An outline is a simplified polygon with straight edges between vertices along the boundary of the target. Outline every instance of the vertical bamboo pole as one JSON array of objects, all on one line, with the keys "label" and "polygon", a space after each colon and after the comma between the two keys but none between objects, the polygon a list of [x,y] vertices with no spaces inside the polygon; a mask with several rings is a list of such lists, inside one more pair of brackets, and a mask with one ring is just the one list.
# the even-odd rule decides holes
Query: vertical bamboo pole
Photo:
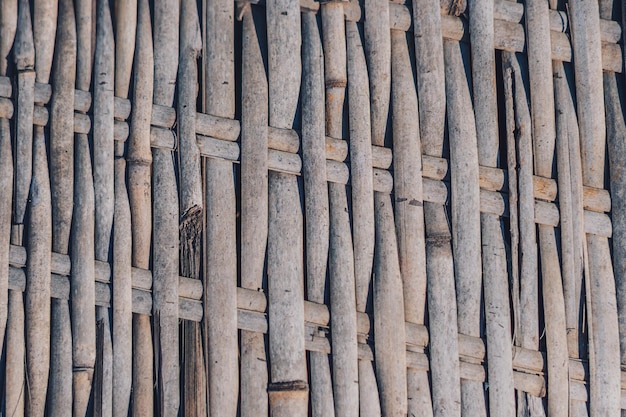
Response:
[{"label": "vertical bamboo pole", "polygon": [[[251,5],[246,5],[241,12],[243,16],[242,51],[242,97],[241,138],[241,253],[246,253],[241,258],[241,287],[259,291],[263,289],[264,267],[268,230],[268,172],[267,165],[268,87],[260,41],[256,25]],[[242,417],[260,416],[265,417],[268,413],[267,383],[268,379],[267,358],[263,334],[241,330],[241,350],[240,413]]]},{"label": "vertical bamboo pole", "polygon": [[379,146],[384,145],[389,108],[391,85],[391,44],[389,24],[389,2],[385,0],[367,0],[364,5],[365,11],[364,27],[365,39],[365,47],[370,90],[371,112],[372,144]]},{"label": "vertical bamboo pole", "polygon": [[[62,0],[59,5],[58,24],[52,86],[52,98],[50,112],[50,175],[51,179],[53,240],[52,251],[66,255],[69,253],[69,246],[73,212],[74,160],[74,112],[67,109],[74,109],[74,91],[76,72],[76,28],[73,1]],[[67,347],[72,345],[72,328],[77,323],[71,320],[68,302],[64,300],[54,300],[51,312],[51,350],[49,408],[50,414],[56,416],[71,415],[71,409],[67,402],[75,399],[72,387],[73,350]],[[77,294],[71,297],[72,303],[78,305],[83,302],[90,303],[93,310],[93,297],[84,300],[80,298],[83,294]],[[72,276],[76,278],[75,269],[81,269],[78,264],[72,271]],[[74,316],[75,320],[88,320],[84,315],[79,318]],[[89,238],[87,236],[73,236],[73,239]],[[90,334],[85,334],[82,341],[87,341]],[[81,390],[76,393],[80,399]]]},{"label": "vertical bamboo pole", "polygon": [[[506,254],[500,219],[496,216],[481,214],[482,256],[486,335],[488,350],[489,413],[493,415],[514,417],[515,413],[515,399],[513,381],[512,358],[510,354],[511,326],[509,295],[507,279],[502,279],[507,276]],[[473,99],[478,151],[478,163],[483,166],[496,167],[498,162],[499,148],[497,118],[496,77],[494,45],[494,1],[469,1],[472,66]]]},{"label": "vertical bamboo pole", "polygon": [[[407,323],[424,324],[426,297],[426,269],[421,154],[421,146],[419,133],[418,104],[406,36],[403,31],[391,30],[392,74],[392,123],[393,129],[395,208],[395,226],[398,239],[398,252],[403,284],[404,304],[404,316]],[[408,414],[432,416],[432,407],[430,396],[430,390],[427,373],[407,369]]]},{"label": "vertical bamboo pole", "polygon": [[[269,205],[268,244],[267,254],[269,301],[269,337],[271,376],[271,383],[269,387],[270,414],[274,417],[289,416],[307,416],[308,406],[308,390],[305,352],[304,347],[304,297],[303,222],[297,178],[287,174],[270,172],[268,180]],[[269,88],[269,124],[274,127],[289,129],[293,126],[300,88],[301,68],[300,52],[301,48],[300,9],[298,0],[270,0],[266,6],[267,19]]]},{"label": "vertical bamboo pole", "polygon": [[[0,118],[0,165],[1,189],[5,190],[0,202],[0,334],[0,352],[3,351],[5,332],[8,318],[9,300],[8,280],[9,274],[9,254],[11,230],[11,221],[13,186],[13,168],[12,141],[9,123],[7,119]],[[8,64],[8,58],[13,45],[17,28],[17,20],[18,4],[17,0],[3,1],[0,10],[0,35],[2,39],[0,43],[0,76],[6,76]]]},{"label": "vertical bamboo pole", "polygon": [[[587,247],[589,262],[589,281],[587,297],[590,311],[590,383],[590,411],[592,415],[617,415],[620,409],[619,370],[620,357],[615,285],[607,238],[587,234]],[[575,62],[576,90],[581,140],[583,183],[588,186],[603,188],[606,133],[603,95],[599,93],[602,89],[602,65],[599,23],[599,12],[597,3],[588,4],[577,0],[570,3],[570,14]]]},{"label": "vertical bamboo pole", "polygon": [[55,45],[55,35],[57,27],[58,7],[58,0],[35,0],[33,10],[33,22],[37,22],[33,26],[33,38],[36,52],[35,57],[35,68],[37,75],[37,82],[44,83],[48,83],[51,74]]},{"label": "vertical bamboo pole", "polygon": [[24,417],[25,413],[25,408],[26,388],[24,367],[25,357],[25,327],[23,297],[21,292],[13,290],[9,291],[9,313],[6,332],[7,340],[5,355],[6,361],[6,367],[5,380],[12,383],[6,384],[5,393],[5,409],[8,415],[19,417]]},{"label": "vertical bamboo pole", "polygon": [[[153,67],[152,43],[149,4],[143,0],[138,5],[133,102],[133,106],[127,154],[128,168],[128,188],[131,213],[133,261],[133,266],[148,269],[150,265],[151,223],[152,217],[150,169],[152,158],[150,147],[150,120],[152,107]],[[148,316],[136,314],[133,318],[133,384],[132,415],[149,417],[153,415],[153,382],[154,378],[152,338],[150,326],[150,320]],[[116,96],[123,82],[116,79]],[[123,64],[117,59],[116,64]]]},{"label": "vertical bamboo pole", "polygon": [[[152,252],[153,288],[153,310],[155,333],[153,339],[155,354],[158,400],[161,415],[178,415],[180,399],[179,374],[178,305],[179,239],[178,241],[179,211],[178,195],[173,156],[170,150],[154,148],[152,152],[153,164],[153,212],[152,227],[154,231]],[[154,3],[154,103],[173,108],[177,76],[179,52],[179,27],[180,1],[170,0]],[[146,156],[150,151],[149,132],[146,136]]]},{"label": "vertical bamboo pole", "polygon": [[[238,366],[237,297],[236,293],[237,283],[236,213],[236,198],[232,162],[208,158],[205,163],[207,218],[205,284],[205,301],[212,312],[205,313],[206,347],[208,351],[208,379],[210,399],[209,403],[210,415],[235,415],[237,410],[239,381]],[[205,80],[204,109],[208,114],[234,119],[235,105],[234,54],[234,3],[228,0],[207,2],[205,36]]]},{"label": "vertical bamboo pole", "polygon": [[115,0],[114,8],[115,28],[115,96],[122,98],[127,98],[132,73],[133,59],[135,52],[135,48],[136,32],[139,19],[138,12],[138,0]]},{"label": "vertical bamboo pole", "polygon": [[[326,180],[325,159],[325,135],[324,112],[325,100],[323,76],[324,72],[321,40],[318,29],[316,15],[312,13],[302,13],[303,58],[302,111],[302,142],[304,191],[305,195],[306,277],[307,299],[323,305],[325,293],[329,244],[329,217],[328,186]],[[310,352],[311,398],[312,416],[335,416],[329,358],[326,353]]]},{"label": "vertical bamboo pole", "polygon": [[108,308],[101,306],[97,306],[97,356],[95,368],[94,389],[93,399],[94,417],[112,417],[113,413],[113,359],[112,344]]},{"label": "vertical bamboo pole", "polygon": [[[357,25],[353,22],[346,22],[347,53],[348,83],[350,137],[349,139],[352,206],[352,223],[357,312],[365,312],[369,293],[374,253],[374,221],[373,176],[371,165],[371,134],[369,88],[365,58]],[[359,361],[359,382],[361,415],[380,415],[380,405],[378,395],[373,395],[378,391],[371,362]]]},{"label": "vertical bamboo pole", "polygon": [[[359,369],[357,336],[354,258],[347,198],[345,185],[329,182],[328,189],[330,224],[329,248],[330,310],[333,317],[331,339],[333,350],[332,358],[333,384],[333,394],[335,414],[339,416],[356,417],[359,413]],[[326,134],[331,137],[341,139],[343,135],[343,113],[347,75],[346,40],[343,3],[338,2],[321,4],[321,14],[323,34],[324,78],[326,86]]]},{"label": "vertical bamboo pole", "polygon": [[[465,74],[461,48],[458,42],[444,41],[444,55],[446,66],[446,94],[449,138],[450,144],[450,160],[452,207],[452,231],[459,333],[477,337],[481,337],[481,291],[482,283],[480,217],[480,194],[478,168],[478,153],[476,129],[468,83]],[[486,415],[484,393],[482,383],[466,380],[461,380],[461,403],[463,415]]]},{"label": "vertical bamboo pole", "polygon": [[[451,415],[460,415],[461,392],[460,394],[456,299],[454,291],[454,276],[452,252],[450,241],[451,237],[445,207],[431,203],[425,203],[424,207],[426,234],[427,297],[430,328],[442,330],[430,333],[431,359],[430,363],[433,405],[434,416]],[[420,135],[423,152],[428,155],[441,157],[443,152],[446,100],[443,43],[441,33],[441,18],[438,4],[420,0],[413,6],[416,61],[416,69],[420,114]]]}]

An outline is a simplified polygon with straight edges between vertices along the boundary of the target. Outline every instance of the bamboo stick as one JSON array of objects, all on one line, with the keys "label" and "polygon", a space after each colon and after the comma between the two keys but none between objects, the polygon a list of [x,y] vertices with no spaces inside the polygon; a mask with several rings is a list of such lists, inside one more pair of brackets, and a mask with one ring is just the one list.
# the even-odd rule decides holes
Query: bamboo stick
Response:
[{"label": "bamboo stick", "polygon": [[8,65],[9,65],[8,58],[14,42],[17,29],[18,13],[18,0],[8,0],[1,3],[0,8],[0,32],[2,35],[2,39],[0,42],[0,76],[6,76]]},{"label": "bamboo stick", "polygon": [[22,244],[22,239],[26,210],[32,175],[33,155],[33,115],[34,111],[35,55],[32,26],[29,3],[25,0],[19,0],[18,21],[14,50],[14,58],[18,72],[18,80],[17,113],[14,164],[16,168],[15,179],[15,195],[14,199],[12,240],[13,244]]},{"label": "bamboo stick", "polygon": [[43,83],[48,83],[51,73],[55,48],[55,35],[57,27],[58,7],[58,0],[38,0],[34,2],[33,13],[33,22],[37,22],[33,27],[33,39],[36,52],[35,59],[36,81]]},{"label": "bamboo stick", "polygon": [[385,135],[388,117],[391,88],[391,44],[389,24],[389,2],[384,0],[367,0],[364,5],[365,11],[364,27],[365,39],[365,45],[371,104],[371,113],[372,143],[383,147],[385,140]]},{"label": "bamboo stick", "polygon": [[[237,409],[237,388],[239,384],[238,370],[236,296],[237,271],[236,242],[230,237],[236,234],[235,190],[232,164],[227,161],[207,159],[205,165],[207,220],[206,282],[205,298],[211,307],[211,314],[206,314],[205,327],[209,339],[205,339],[205,349],[208,349],[209,401],[210,414],[215,415],[219,414],[234,415]],[[205,66],[206,72],[204,98],[205,112],[221,117],[234,118],[235,101],[234,94],[234,3],[226,1],[221,2],[207,2],[205,34]]]},{"label": "bamboo stick", "polygon": [[67,301],[59,299],[52,299],[51,313],[52,317],[51,334],[50,363],[50,389],[47,407],[48,413],[52,416],[72,416],[72,407],[67,406],[73,402],[72,377],[72,338],[70,314]]},{"label": "bamboo stick", "polygon": [[22,292],[11,290],[9,293],[9,313],[6,333],[7,341],[5,354],[6,366],[5,381],[11,381],[11,384],[6,384],[5,393],[5,409],[8,415],[17,417],[21,417],[25,416],[25,399],[27,395],[27,389],[25,381],[25,332],[24,309]]},{"label": "bamboo stick", "polygon": [[384,416],[401,416],[407,414],[407,390],[406,351],[402,281],[398,259],[397,241],[394,227],[393,210],[389,195],[381,193],[375,193],[376,253],[374,267],[373,297],[374,301],[374,331],[376,351],[376,371],[380,387],[381,407]]},{"label": "bamboo stick", "polygon": [[[419,119],[412,116],[419,113],[417,98],[414,82],[411,73],[410,59],[406,36],[403,32],[391,30],[392,62],[392,116],[394,159],[395,211],[395,224],[398,241],[399,260],[403,283],[404,305],[404,315],[407,322],[420,324],[424,322],[426,298],[426,269],[424,227],[423,194],[421,156],[421,146],[419,132]],[[408,370],[407,378],[408,402],[408,413],[415,415],[433,415],[427,374]]]},{"label": "bamboo stick", "polygon": [[91,83],[94,54],[93,47],[95,43],[96,30],[95,29],[95,19],[96,13],[94,0],[82,0],[76,2],[75,6],[76,24],[77,43],[76,60],[76,87],[78,90],[89,91]]},{"label": "bamboo stick", "polygon": [[330,309],[333,315],[332,345],[334,350],[332,355],[335,410],[336,415],[349,417],[358,415],[359,407],[359,370],[358,366],[356,305],[354,265],[347,200],[344,186],[336,183],[329,183],[330,221],[330,244],[329,263],[330,285]]},{"label": "bamboo stick", "polygon": [[[177,290],[176,281],[179,263],[179,240],[173,237],[178,236],[179,207],[176,177],[172,152],[156,148],[152,150],[154,176],[152,177],[154,194],[152,227],[154,231],[152,252],[153,260],[153,309],[155,333],[153,339],[155,350],[156,375],[158,402],[161,415],[178,415],[180,402],[179,381],[179,360]],[[173,0],[156,3],[153,8],[154,32],[154,80],[153,99],[154,103],[169,107],[173,106],[179,58],[179,29],[180,5],[178,1]],[[150,154],[149,134],[145,134],[145,155]]]},{"label": "bamboo stick", "polygon": [[[325,160],[324,87],[324,73],[322,47],[315,14],[303,13],[301,17],[302,21],[303,53],[302,120],[303,175],[305,199],[306,271],[306,289],[307,299],[320,303],[324,302],[329,244],[329,213],[328,186],[326,180]],[[334,416],[334,403],[329,358],[325,353],[310,352],[311,398],[312,416]]]},{"label": "bamboo stick", "polygon": [[115,29],[115,97],[127,98],[131,79],[137,27],[140,17],[138,14],[138,0],[115,0],[114,7]]},{"label": "bamboo stick", "polygon": [[[127,152],[128,170],[128,187],[131,212],[133,261],[134,266],[148,269],[150,256],[152,209],[150,199],[151,188],[150,169],[152,158],[149,142],[149,123],[152,106],[153,70],[153,61],[150,16],[147,1],[141,0],[138,7],[134,87],[133,114],[131,124],[131,134]],[[133,320],[133,386],[132,409],[133,415],[149,417],[153,415],[153,390],[154,382],[152,338],[149,317],[135,314]],[[116,79],[116,96],[119,88],[123,90],[123,79],[119,83]]]},{"label": "bamboo stick", "polygon": [[[265,255],[268,230],[268,155],[267,151],[268,99],[268,89],[260,42],[257,35],[252,6],[245,6],[239,12],[242,16],[242,101],[241,136],[241,253],[247,253],[241,259],[241,287],[259,291],[263,288]],[[241,349],[240,412],[242,417],[259,416],[268,416],[268,399],[266,391],[268,375],[264,336],[260,334],[243,330],[241,334],[240,351]]]},{"label": "bamboo stick", "polygon": [[94,393],[94,417],[111,417],[113,414],[113,359],[112,344],[108,308],[100,306],[97,309],[97,356],[95,368]]}]

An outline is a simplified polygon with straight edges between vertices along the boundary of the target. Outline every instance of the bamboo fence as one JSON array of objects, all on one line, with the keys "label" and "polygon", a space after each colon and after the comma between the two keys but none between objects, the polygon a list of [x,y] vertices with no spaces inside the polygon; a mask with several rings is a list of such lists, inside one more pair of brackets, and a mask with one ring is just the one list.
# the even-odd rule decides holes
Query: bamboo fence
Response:
[{"label": "bamboo fence", "polygon": [[411,416],[574,417],[626,415],[626,134],[624,88],[626,1],[395,0],[0,0],[0,416],[205,416],[342,417]]}]

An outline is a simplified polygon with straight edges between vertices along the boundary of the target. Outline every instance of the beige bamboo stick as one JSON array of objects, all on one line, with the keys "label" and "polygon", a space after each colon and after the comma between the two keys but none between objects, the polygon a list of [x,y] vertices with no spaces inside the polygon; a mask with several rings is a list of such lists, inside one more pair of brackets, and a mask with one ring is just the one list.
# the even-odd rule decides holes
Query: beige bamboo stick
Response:
[{"label": "beige bamboo stick", "polygon": [[[590,356],[590,411],[592,415],[617,415],[619,408],[619,394],[617,388],[619,374],[618,370],[620,361],[615,285],[608,241],[604,238],[587,234],[587,245],[589,268],[589,281],[587,297],[590,310],[590,345],[594,352]],[[604,168],[606,132],[605,124],[604,97],[599,92],[602,88],[602,77],[600,33],[599,26],[599,11],[597,5],[575,1],[570,4],[570,16],[574,55],[577,59],[574,65],[576,80],[576,92],[578,107],[582,161],[583,184],[601,188],[604,184]]]},{"label": "beige bamboo stick", "polygon": [[73,402],[72,377],[72,339],[70,314],[67,301],[59,299],[53,298],[51,302],[51,308],[52,322],[51,326],[50,371],[50,390],[48,398],[47,410],[50,416],[72,416],[72,407],[68,406]]},{"label": "beige bamboo stick", "polygon": [[357,328],[355,286],[354,263],[347,198],[345,188],[342,184],[328,183],[329,191],[330,215],[329,271],[330,277],[330,310],[333,316],[333,330],[331,334],[333,350],[332,356],[335,409],[335,414],[341,416],[359,416],[359,377],[357,339]]},{"label": "beige bamboo stick", "polygon": [[[489,411],[490,415],[515,416],[515,401],[512,359],[509,354],[511,335],[511,325],[508,281],[501,278],[507,275],[506,255],[500,219],[498,217],[481,214],[482,260],[484,285],[485,323],[488,351]],[[478,151],[478,161],[481,166],[497,167],[499,143],[498,138],[497,113],[496,84],[494,44],[494,1],[470,1],[470,33],[471,39],[473,99]]]},{"label": "beige bamboo stick", "polygon": [[[11,220],[13,189],[13,163],[11,131],[8,120],[0,118],[0,162],[2,182],[0,184],[0,188],[6,191],[0,201],[0,239],[0,353],[3,349],[6,327],[7,325],[9,304],[8,281],[9,273],[8,266],[9,248],[11,232]],[[3,2],[0,8],[0,34],[2,38],[0,42],[0,76],[6,76],[9,55],[13,45],[17,28],[17,19],[18,5],[17,0]]]},{"label": "beige bamboo stick", "polygon": [[[221,414],[232,415],[236,414],[238,401],[237,394],[239,383],[237,344],[238,346],[236,298],[237,275],[236,240],[231,237],[236,236],[236,204],[235,187],[232,162],[215,159],[207,159],[205,164],[206,182],[207,229],[206,240],[206,278],[205,299],[211,307],[211,313],[206,313],[205,328],[207,336],[205,349],[208,349],[209,401],[210,414],[214,415]],[[221,117],[234,118],[235,103],[234,66],[234,3],[227,1],[207,2],[205,34],[205,82],[204,101],[206,113]]]},{"label": "beige bamboo stick", "polygon": [[[154,194],[152,227],[154,231],[152,252],[153,260],[153,310],[155,333],[153,339],[157,361],[156,371],[158,400],[161,415],[178,415],[180,403],[179,378],[178,307],[177,279],[179,264],[179,242],[178,238],[179,215],[178,193],[172,153],[168,150],[156,148],[152,150],[153,163],[153,190]],[[153,15],[154,25],[154,103],[169,107],[173,107],[178,65],[180,3],[175,0],[154,3]],[[146,156],[149,152],[149,133],[146,133]]]},{"label": "beige bamboo stick", "polygon": [[115,97],[127,98],[132,74],[133,59],[135,52],[135,46],[137,25],[139,20],[138,11],[138,0],[115,0],[114,8],[115,30]]},{"label": "beige bamboo stick", "polygon": [[[317,25],[316,15],[312,13],[303,13],[301,17],[302,21],[303,51],[303,82],[301,94],[302,100],[302,140],[304,192],[305,193],[306,277],[307,299],[323,304],[326,285],[327,266],[329,245],[329,215],[328,186],[326,181],[325,158],[325,140],[324,107],[325,103],[323,58],[321,40]],[[310,365],[312,416],[334,416],[334,403],[330,370],[330,363],[328,355],[318,352],[309,352]]]},{"label": "beige bamboo stick", "polygon": [[95,39],[95,20],[92,21],[96,13],[95,6],[96,2],[93,0],[82,0],[76,2],[75,6],[76,24],[77,43],[76,62],[77,73],[76,76],[76,87],[78,90],[89,91],[91,83],[94,52],[92,49]]},{"label": "beige bamboo stick", "polygon": [[[450,148],[452,211],[452,231],[459,333],[480,337],[482,275],[480,251],[481,247],[480,224],[480,198],[478,178],[478,149],[476,139],[476,125],[472,114],[466,110],[471,109],[472,104],[464,69],[459,42],[444,41],[444,55],[446,66],[446,95]],[[461,380],[462,414],[485,415],[486,409],[482,385],[468,380]]]},{"label": "beige bamboo stick", "polygon": [[9,313],[6,334],[7,340],[5,358],[6,362],[5,381],[12,381],[5,386],[5,409],[8,415],[19,417],[24,417],[25,413],[25,400],[27,393],[27,389],[25,381],[25,330],[23,296],[20,291],[11,290],[9,293]]},{"label": "beige bamboo stick", "polygon": [[[393,130],[395,205],[395,226],[398,239],[398,252],[403,284],[404,304],[404,317],[407,322],[423,324],[426,304],[426,269],[423,201],[421,147],[419,132],[418,105],[416,90],[413,79],[410,58],[405,32],[391,30],[392,72],[392,124]],[[427,373],[407,369],[408,411],[410,415],[432,415],[432,407],[430,399],[430,390]]]},{"label": "beige bamboo stick", "polygon": [[[268,168],[267,137],[268,113],[268,87],[261,49],[251,6],[244,6],[239,12],[242,16],[242,101],[241,134],[241,253],[248,254],[241,257],[241,287],[259,291],[263,288],[264,268],[268,229]],[[258,416],[263,417],[268,415],[268,400],[266,391],[268,379],[267,358],[263,334],[242,330],[240,346],[241,351],[240,412],[242,417]]]},{"label": "beige bamboo stick", "polygon": [[14,160],[16,169],[15,176],[15,192],[13,214],[13,227],[11,240],[13,244],[21,245],[26,211],[32,175],[33,153],[32,149],[33,139],[34,88],[36,75],[34,71],[35,67],[35,55],[32,26],[29,2],[25,0],[19,0],[18,21],[14,50],[14,57],[18,73],[17,117],[16,122],[15,155]]},{"label": "beige bamboo stick", "polygon": [[[269,306],[269,337],[271,376],[271,383],[268,388],[269,395],[270,413],[273,417],[288,416],[306,416],[308,412],[308,390],[304,339],[303,306],[304,294],[303,223],[297,179],[289,174],[270,172],[268,180],[268,247],[267,251]],[[299,1],[295,0],[271,0],[266,6],[268,51],[269,93],[269,125],[280,128],[292,128],[298,100],[302,67],[300,59],[301,41]]]},{"label": "beige bamboo stick", "polygon": [[128,415],[130,402],[132,378],[132,285],[131,281],[132,249],[131,216],[125,179],[126,167],[126,161],[119,155],[115,162],[115,219],[113,231],[112,298],[112,309],[113,329],[112,338],[113,360],[113,417],[123,417]]},{"label": "beige bamboo stick", "polygon": [[[133,266],[149,269],[152,218],[150,169],[152,158],[149,141],[150,116],[152,108],[153,82],[154,78],[150,16],[148,1],[141,0],[138,9],[134,82],[132,122],[127,154],[128,168],[128,187],[131,212],[133,261]],[[133,386],[132,415],[149,417],[153,415],[153,389],[154,383],[152,339],[149,316],[134,315],[133,320]],[[118,91],[118,86],[124,82],[116,80],[116,96]]]},{"label": "beige bamboo stick", "polygon": [[55,35],[57,28],[58,6],[58,0],[35,0],[33,7],[33,22],[37,22],[33,26],[33,38],[36,52],[35,57],[35,69],[37,74],[36,78],[37,82],[47,84],[50,78],[52,67],[55,48]]},{"label": "beige bamboo stick", "polygon": [[374,267],[373,295],[376,372],[380,390],[381,408],[384,416],[401,416],[407,414],[407,388],[406,351],[402,281],[398,259],[397,242],[394,225],[393,210],[390,195],[377,192],[375,197],[376,251]]},{"label": "beige bamboo stick", "polygon": [[389,23],[389,2],[384,0],[367,0],[364,5],[365,11],[364,27],[366,56],[370,90],[371,112],[372,143],[379,146],[383,146],[385,141],[385,134],[387,125],[391,88],[391,45]]},{"label": "beige bamboo stick", "polygon": [[111,417],[113,414],[113,360],[112,343],[109,318],[108,307],[98,306],[97,309],[97,356],[95,368],[94,391],[93,396],[94,417]]}]

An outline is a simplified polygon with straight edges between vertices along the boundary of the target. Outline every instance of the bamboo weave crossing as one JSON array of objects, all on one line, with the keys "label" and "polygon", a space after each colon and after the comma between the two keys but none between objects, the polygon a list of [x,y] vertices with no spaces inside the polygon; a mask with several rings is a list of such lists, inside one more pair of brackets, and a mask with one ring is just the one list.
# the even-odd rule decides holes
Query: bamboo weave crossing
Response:
[{"label": "bamboo weave crossing", "polygon": [[349,0],[0,0],[0,416],[171,416],[374,417],[379,416],[466,417],[585,417],[626,415],[626,129],[624,106],[624,32],[626,2],[609,0]]}]

